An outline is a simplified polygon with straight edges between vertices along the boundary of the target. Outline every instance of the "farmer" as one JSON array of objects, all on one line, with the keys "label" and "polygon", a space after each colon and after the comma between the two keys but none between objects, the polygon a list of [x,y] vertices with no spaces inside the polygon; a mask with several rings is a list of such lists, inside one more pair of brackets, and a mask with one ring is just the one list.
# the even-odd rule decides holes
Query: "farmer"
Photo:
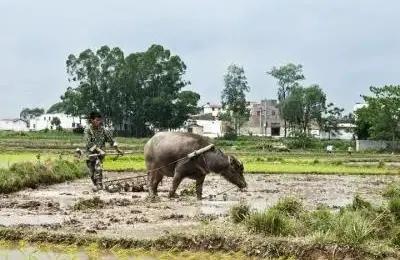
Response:
[{"label": "farmer", "polygon": [[353,151],[353,148],[350,146],[349,145],[347,151],[349,156],[350,155],[351,155]]},{"label": "farmer", "polygon": [[333,145],[327,145],[326,149],[327,153],[332,154],[334,149]]},{"label": "farmer", "polygon": [[86,162],[88,167],[90,176],[94,186],[93,191],[97,191],[103,189],[102,178],[102,162],[105,156],[104,148],[106,142],[110,143],[118,153],[123,154],[118,148],[117,142],[113,139],[111,134],[109,130],[105,129],[102,124],[103,120],[102,115],[98,112],[91,112],[89,116],[89,124],[85,129],[84,136],[86,144],[86,150],[89,155],[97,154],[98,158],[95,156],[89,157]]}]

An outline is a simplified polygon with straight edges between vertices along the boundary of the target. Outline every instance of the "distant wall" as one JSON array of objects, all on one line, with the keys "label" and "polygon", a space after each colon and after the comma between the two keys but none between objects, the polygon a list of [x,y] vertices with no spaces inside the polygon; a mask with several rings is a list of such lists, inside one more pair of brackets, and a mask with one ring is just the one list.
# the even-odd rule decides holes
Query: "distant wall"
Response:
[{"label": "distant wall", "polygon": [[396,150],[400,150],[400,143],[399,141],[391,142],[393,141],[373,140],[356,140],[356,151],[376,150],[393,150],[393,148]]}]

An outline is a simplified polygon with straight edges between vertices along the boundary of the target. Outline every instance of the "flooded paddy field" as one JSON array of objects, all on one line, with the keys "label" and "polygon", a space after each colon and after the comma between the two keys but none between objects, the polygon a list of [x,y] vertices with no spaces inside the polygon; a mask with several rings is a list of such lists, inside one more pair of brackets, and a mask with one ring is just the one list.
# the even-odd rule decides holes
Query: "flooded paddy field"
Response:
[{"label": "flooded paddy field", "polygon": [[[156,238],[160,236],[174,232],[190,232],[200,227],[202,223],[212,220],[217,221],[224,221],[228,214],[231,207],[241,201],[246,201],[254,210],[260,210],[273,206],[281,197],[292,196],[300,199],[308,209],[314,209],[320,204],[324,204],[333,209],[349,204],[356,194],[369,201],[378,204],[382,202],[382,192],[388,184],[400,181],[400,176],[390,175],[379,176],[375,175],[362,176],[352,175],[307,175],[285,174],[276,175],[270,174],[247,174],[246,178],[248,185],[248,192],[240,192],[236,188],[220,194],[233,186],[218,175],[208,175],[205,181],[203,194],[206,198],[201,201],[197,201],[194,195],[182,195],[178,198],[168,199],[167,193],[171,183],[171,178],[164,179],[159,188],[159,200],[149,200],[146,192],[123,192],[109,193],[105,191],[93,193],[89,179],[84,179],[33,189],[28,189],[0,197],[0,225],[8,227],[25,227],[33,229],[42,229],[58,231],[75,234],[90,234],[103,237],[147,239]],[[190,180],[184,180],[178,190],[178,194],[186,194],[194,182]],[[112,173],[106,173],[106,178],[111,179],[138,175],[142,173]],[[89,204],[82,203],[85,199]]]}]

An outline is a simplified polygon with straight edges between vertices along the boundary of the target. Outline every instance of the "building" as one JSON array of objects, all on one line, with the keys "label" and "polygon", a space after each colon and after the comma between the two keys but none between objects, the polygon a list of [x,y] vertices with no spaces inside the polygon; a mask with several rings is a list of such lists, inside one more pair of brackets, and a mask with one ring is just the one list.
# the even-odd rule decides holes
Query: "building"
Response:
[{"label": "building", "polygon": [[248,108],[250,111],[250,116],[249,121],[244,124],[241,128],[241,134],[248,135],[268,136],[277,137],[284,137],[284,123],[280,116],[279,108],[277,100],[266,100],[261,101],[260,103],[254,102],[248,102]]},{"label": "building", "polygon": [[0,122],[0,130],[15,131],[27,131],[29,130],[27,122],[21,119],[1,119]]},{"label": "building", "polygon": [[52,125],[52,120],[56,117],[61,120],[60,121],[60,125],[62,129],[71,130],[72,130],[79,127],[85,127],[86,125],[86,120],[61,113],[56,113],[52,114],[44,114],[40,116],[34,118],[30,120],[29,125],[29,130],[33,131],[44,130],[44,129],[55,130],[57,126],[56,127],[53,123]]},{"label": "building", "polygon": [[202,114],[210,114],[215,118],[216,118],[222,113],[224,113],[224,111],[222,107],[222,105],[216,104],[210,104],[208,101],[202,108]]}]

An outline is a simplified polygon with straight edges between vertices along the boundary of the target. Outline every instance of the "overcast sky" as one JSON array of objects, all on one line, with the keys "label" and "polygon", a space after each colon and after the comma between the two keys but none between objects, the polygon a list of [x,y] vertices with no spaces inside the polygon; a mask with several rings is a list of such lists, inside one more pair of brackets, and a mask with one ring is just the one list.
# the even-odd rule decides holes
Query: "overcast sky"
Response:
[{"label": "overcast sky", "polygon": [[266,98],[276,98],[277,86],[275,80],[265,73],[273,67],[291,62],[304,65],[305,85],[318,83],[327,94],[328,100],[350,110],[356,102],[361,102],[360,94],[366,94],[370,85],[399,84],[400,54],[400,5],[400,1],[340,0],[278,0],[274,1],[260,0],[166,0],[126,1],[74,0],[64,1],[0,0],[0,118],[17,117],[23,107],[48,107],[58,101],[68,86],[65,64],[67,56],[72,53],[76,55],[87,48],[96,49],[103,45],[122,48],[125,54],[146,50],[153,42],[162,45],[181,57],[188,67],[186,77],[192,84],[189,88],[199,93],[202,97],[201,102],[219,102],[223,85],[223,76],[229,64],[235,63],[243,66],[251,88],[248,99],[254,101]]}]

